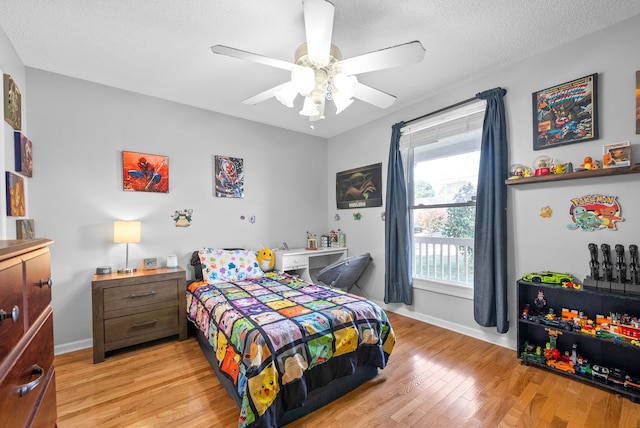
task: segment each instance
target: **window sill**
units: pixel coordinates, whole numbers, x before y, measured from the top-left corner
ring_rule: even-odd
[[[432,280],[423,278],[419,278],[413,277],[413,288],[452,296],[472,300],[473,298],[473,286],[463,286],[452,282]]]

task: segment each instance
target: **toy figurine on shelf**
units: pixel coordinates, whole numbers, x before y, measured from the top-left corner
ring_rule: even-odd
[[[551,160],[548,156],[540,156],[536,158],[533,165],[535,170],[535,176],[549,175],[551,172],[550,168]]]
[[[613,265],[611,259],[610,246],[607,244],[601,244],[601,250],[603,254],[603,264],[602,262],[603,269],[603,279],[606,281],[612,281],[613,277],[612,271],[613,269]]]
[[[536,306],[538,313],[538,315],[542,315],[545,314],[545,310],[547,303],[544,295],[544,291],[540,289],[539,288],[536,299],[534,301],[534,305]]]
[[[591,279],[596,280],[600,279],[599,276],[599,270],[598,251],[596,243],[589,243],[588,246],[590,253],[591,258],[589,266],[590,266]]]
[[[616,261],[615,268],[618,274],[617,280],[620,284],[626,282],[626,266],[624,252],[624,246],[618,243],[615,247],[616,257]]]
[[[581,165],[581,169],[586,170],[592,170],[599,169],[599,162],[596,160],[595,162],[590,156],[586,156],[588,157],[585,157],[583,162]]]
[[[523,319],[527,319],[529,318],[530,306],[529,304],[526,304],[524,310],[523,308],[522,317]]]
[[[640,277],[639,273],[640,267],[638,263],[638,246],[634,244],[629,246],[630,258],[629,270],[630,272],[630,283],[634,285],[640,285]]]

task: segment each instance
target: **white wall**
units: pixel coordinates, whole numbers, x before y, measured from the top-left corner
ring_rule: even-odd
[[[307,230],[324,231],[327,227],[324,211],[327,201],[326,177],[327,171],[326,140],[296,133],[43,71],[26,68],[29,91],[29,136],[33,143],[34,171],[28,196],[37,236],[53,239],[52,256],[54,331],[57,352],[91,345],[91,280],[97,266],[124,267],[125,246],[112,243],[113,219],[142,220],[142,243],[129,245],[130,265],[138,265],[144,257],[157,257],[162,265],[168,253],[176,253],[191,277],[191,268],[188,263],[191,252],[204,246],[260,248],[264,246],[275,247],[285,240],[292,246],[304,247]],[[169,156],[170,193],[123,192],[122,187],[122,150]],[[213,155],[226,155],[245,159],[245,196],[243,200],[213,197]],[[171,217],[175,210],[194,209],[192,224],[189,228],[176,228]],[[255,216],[255,224],[241,218]]]
[[[382,161],[385,181],[391,126],[473,96],[480,91],[500,86],[508,90],[505,100],[508,119],[511,163],[530,163],[541,153],[578,164],[586,154],[599,158],[603,144],[627,140],[637,144],[640,140],[634,133],[634,75],[640,67],[636,41],[640,38],[640,18],[636,18],[524,62],[466,79],[417,104],[328,141],[140,95],[38,70],[25,69],[4,34],[0,32],[0,69],[14,76],[22,91],[25,132],[34,144],[34,171],[27,196],[28,217],[35,219],[37,236],[56,240],[52,247],[53,301],[57,353],[91,345],[90,281],[97,265],[123,266],[124,248],[111,242],[112,220],[137,218],[143,222],[143,243],[131,245],[130,259],[137,263],[144,257],[158,257],[161,262],[168,253],[178,253],[181,266],[186,266],[190,252],[202,246],[276,246],[282,241],[302,247],[307,229],[318,233],[338,228],[346,232],[351,254],[370,252],[375,261],[360,283],[370,296],[381,303],[384,295],[384,224],[380,216],[385,207],[361,209],[362,221],[353,221],[353,210],[335,210],[335,172]],[[587,242],[638,244],[640,202],[635,199],[637,175],[509,187],[509,266],[511,329],[507,335],[498,335],[493,328],[480,328],[473,320],[473,301],[415,289],[414,306],[390,305],[386,308],[506,346],[515,347],[515,281],[525,272],[546,269],[570,272],[582,279],[588,272]],[[532,151],[531,93],[569,80],[599,72],[600,139],[539,152]],[[170,194],[122,192],[121,150],[127,150],[166,155],[170,158]],[[567,230],[569,198],[595,192],[617,194],[625,221],[619,224],[619,231],[584,232]],[[243,157],[246,169],[246,197],[242,200],[227,200],[213,197],[212,157],[217,154]],[[194,208],[193,226],[175,229],[170,214],[183,208]],[[13,171],[12,133],[4,124],[5,168]],[[542,205],[552,206],[555,215],[545,221],[537,215]],[[1,224],[15,235],[15,219],[9,218]],[[241,215],[257,217],[255,225],[239,219]],[[640,159],[640,148],[634,148],[634,162]]]
[[[484,75],[472,76],[452,87],[444,88],[436,95],[401,111],[329,140],[329,172],[328,177],[329,201],[328,218],[331,223],[335,212],[335,172],[382,161],[385,181],[392,124],[406,121],[466,99],[481,91],[500,86],[508,90],[505,98],[511,163],[531,164],[541,153],[578,166],[586,155],[601,159],[602,145],[627,140],[636,145],[633,149],[634,162],[640,161],[640,136],[635,135],[635,72],[640,69],[637,42],[640,38],[640,16],[515,65],[489,71]],[[414,288],[414,304],[410,306],[395,304],[386,307],[391,310],[510,347],[515,347],[517,310],[515,306],[515,281],[525,273],[541,270],[569,272],[582,280],[589,272],[588,242],[615,244],[640,244],[640,202],[637,197],[639,175],[527,185],[510,186],[508,191],[509,245],[509,277],[510,331],[505,335],[496,334],[495,328],[482,328],[473,321],[473,301]],[[532,150],[532,92],[594,73],[598,73],[600,139],[539,151]],[[362,209],[363,221],[355,222],[347,218],[349,211],[341,211],[342,220],[340,226],[346,233],[352,253],[370,251],[376,259],[376,267],[363,282],[365,291],[375,300],[382,301],[384,296],[384,225],[379,216],[380,208]],[[570,198],[592,193],[617,194],[624,219],[617,231],[602,230],[591,232],[568,230]],[[553,208],[553,216],[547,220],[539,216],[540,208],[546,204]],[[429,75],[414,78],[427,80]]]

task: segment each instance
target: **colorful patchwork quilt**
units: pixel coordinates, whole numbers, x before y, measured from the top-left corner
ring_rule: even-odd
[[[335,378],[351,375],[358,366],[372,366],[384,369],[395,342],[395,335],[384,311],[374,303],[361,297],[333,289],[305,282],[287,274],[271,272],[260,278],[213,284],[201,281],[189,284],[187,294],[188,317],[203,333],[215,351],[220,370],[233,384],[241,402],[238,427],[277,427],[283,413],[303,405],[308,392],[329,383]]]

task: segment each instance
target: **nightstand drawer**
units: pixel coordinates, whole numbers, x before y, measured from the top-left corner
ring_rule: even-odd
[[[104,321],[105,331],[105,343],[115,342],[147,335],[149,341],[156,337],[164,337],[168,335],[167,331],[173,331],[177,334],[179,329],[178,316],[178,308],[176,304],[175,306],[153,311],[139,313],[121,317],[109,319]]]
[[[138,308],[141,306],[166,301],[178,301],[178,280],[164,280],[159,281],[108,288],[104,290],[104,305],[105,309],[110,311],[114,310],[132,308]]]

